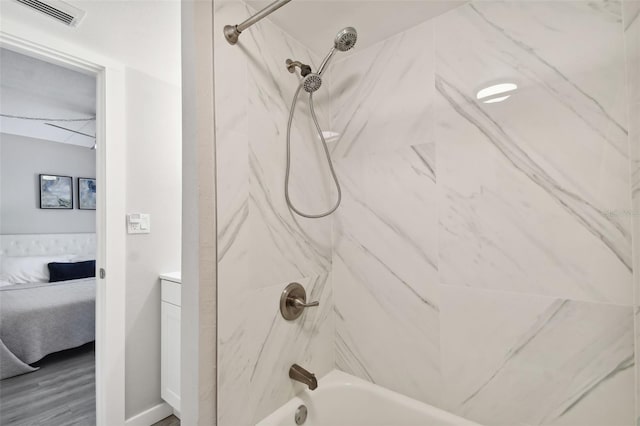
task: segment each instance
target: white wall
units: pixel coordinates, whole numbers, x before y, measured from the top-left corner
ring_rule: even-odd
[[[95,151],[84,147],[30,138],[22,136],[0,133],[0,234],[80,233],[95,233],[96,214],[94,210],[78,210],[77,189],[77,177],[96,178]],[[39,174],[53,174],[73,177],[73,186],[74,208],[70,210],[39,209]]]
[[[126,376],[127,400],[126,415],[129,417],[159,402],[160,378],[160,286],[158,278],[160,272],[180,271],[181,257],[181,135],[180,116],[181,92],[179,87],[130,68],[126,71],[127,129],[127,211],[151,213],[151,234],[129,236],[127,240],[126,343]]]
[[[213,65],[213,28],[212,15],[213,1],[209,0],[182,1],[183,121],[183,222],[181,341],[181,424],[207,426],[216,424],[216,376],[217,370],[216,353],[217,349],[216,308],[217,287],[216,276],[216,194],[215,171]]]
[[[122,64],[125,68],[126,93],[123,107],[127,117],[126,135],[127,159],[121,166],[127,181],[127,211],[151,213],[151,234],[127,236],[126,307],[126,416],[130,417],[161,403],[159,381],[160,368],[159,357],[160,346],[159,289],[158,274],[180,268],[181,176],[180,20],[180,5],[178,1],[72,1],[68,2],[88,12],[79,28],[69,28],[45,16],[38,14],[15,2],[0,1],[0,23],[5,31],[9,28],[28,29],[28,34],[39,39],[54,39],[82,50],[89,50]],[[125,233],[125,218],[123,216],[121,229],[108,231]]]

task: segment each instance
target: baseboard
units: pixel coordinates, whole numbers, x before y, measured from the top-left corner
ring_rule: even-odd
[[[163,402],[153,407],[127,419],[125,423],[126,426],[150,426],[159,421],[173,414],[173,409],[170,405],[165,402]]]

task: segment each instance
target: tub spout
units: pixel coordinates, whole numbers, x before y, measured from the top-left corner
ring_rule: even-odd
[[[314,374],[308,371],[297,364],[293,364],[290,368],[289,373],[289,377],[292,379],[307,385],[310,390],[315,390],[317,387],[317,380]]]

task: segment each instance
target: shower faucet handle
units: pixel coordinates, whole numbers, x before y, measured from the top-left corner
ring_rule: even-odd
[[[295,306],[303,308],[310,307],[314,307],[319,306],[319,301],[309,302],[311,303],[305,303],[305,301],[294,297],[293,302],[295,305]]]
[[[319,301],[315,301],[307,303],[306,298],[306,292],[303,286],[295,282],[289,284],[284,290],[281,295],[280,302],[280,310],[283,317],[289,321],[294,320],[301,316],[305,308],[319,306]]]

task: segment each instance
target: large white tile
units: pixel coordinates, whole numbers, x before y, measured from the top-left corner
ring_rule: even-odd
[[[266,19],[244,32],[238,45],[230,47],[218,32],[215,36],[216,96],[216,138],[218,233],[219,418],[220,425],[250,425],[281,405],[300,389],[288,379],[287,369],[296,361],[320,376],[334,366],[334,332],[331,287],[327,280],[330,264],[330,220],[317,221],[301,220],[290,213],[284,201],[285,145],[286,127],[290,103],[299,79],[285,70],[285,59],[290,58],[316,64],[319,60]],[[292,197],[307,210],[319,209],[329,202],[331,194],[326,167],[308,110],[308,99],[302,98],[293,127]],[[320,309],[313,309],[300,319],[290,323],[281,318],[278,309],[279,296],[285,285],[298,280],[321,301]],[[216,22],[221,25],[241,21],[254,12],[241,2],[216,2]],[[329,86],[317,97],[316,106],[323,128],[328,128]]]
[[[441,286],[441,310],[440,315],[443,375],[447,394],[446,406],[454,412],[484,424],[497,425],[611,425],[632,425],[634,420],[633,388],[634,360],[632,308],[626,307],[449,286]]]
[[[224,296],[226,290],[248,288],[250,283],[247,268],[249,243],[248,239],[249,229],[249,156],[248,89],[249,83],[247,71],[248,66],[246,53],[236,46],[229,46],[221,31],[214,34],[215,86],[216,115],[215,120],[216,142],[216,199],[217,221],[218,273],[220,295]],[[216,0],[214,7],[214,22],[217,28],[222,28],[226,23],[244,20],[247,10],[243,3],[239,1]]]
[[[292,100],[298,84],[298,78],[286,70],[285,60],[289,58],[311,64],[315,68],[318,61],[310,51],[288,37],[268,22],[258,23],[246,37],[245,44],[249,65],[249,147],[250,187],[249,218],[251,233],[251,281],[256,285],[267,285],[300,276],[308,276],[328,272],[331,260],[330,249],[330,219],[310,220],[294,215],[286,205],[284,193],[286,138],[286,127]],[[333,195],[330,177],[315,127],[309,113],[307,94],[303,91],[296,109],[292,129],[292,149],[290,187],[292,201],[303,211],[313,213],[327,209],[331,204]],[[327,129],[329,101],[328,85],[322,88],[315,100],[316,110],[323,129]]]
[[[332,149],[343,191],[343,203],[334,216],[320,221],[300,219],[286,209],[283,190],[286,122],[297,79],[283,68],[286,57],[318,64],[319,59],[266,20],[248,30],[235,48],[216,39],[217,130],[219,250],[219,416],[221,425],[249,425],[275,409],[301,388],[288,380],[287,369],[295,361],[320,375],[334,366],[417,399],[447,408],[486,424],[628,425],[634,419],[631,216],[628,137],[633,140],[633,119],[628,126],[620,2],[489,2],[471,4],[347,57],[337,56],[317,97],[321,128],[342,133]],[[317,212],[331,207],[336,194],[303,96],[296,112],[293,130],[292,198],[304,211]],[[277,298],[286,284],[297,279],[322,299],[319,311],[309,311],[300,323],[285,323],[277,311]],[[506,103],[484,106],[472,100],[481,85],[503,78],[515,79],[522,89]],[[217,4],[217,23],[239,22],[253,12],[240,3]],[[582,302],[613,302],[622,306]],[[628,71],[636,66],[627,58]]]
[[[238,293],[219,301],[219,316],[224,318],[219,327],[219,357],[218,364],[219,380],[218,419],[221,426],[246,426],[254,424],[284,403],[303,388],[301,384],[293,381],[287,376],[291,364],[297,363],[315,374],[318,378],[332,370],[335,362],[333,343],[335,329],[331,285],[326,274],[321,276],[296,280],[306,288],[308,301],[318,300],[321,304],[316,308],[308,308],[301,317],[293,321],[286,321],[281,315],[279,309],[280,294],[289,282],[283,282],[274,286]]]
[[[334,218],[333,256],[342,258],[351,269],[355,270],[362,281],[366,283],[372,278],[369,268],[370,263],[378,263],[430,303],[437,305],[437,295],[432,290],[438,281],[437,206],[437,196],[434,169],[433,145],[425,144],[406,148],[394,153],[369,155],[363,160],[338,160],[337,165],[343,191],[343,201]]]
[[[262,21],[243,33],[241,43],[232,47],[216,32],[216,122],[219,256],[222,292],[228,287],[255,288],[272,285],[283,280],[327,272],[330,264],[330,220],[303,220],[291,214],[285,203],[284,192],[286,126],[291,101],[299,79],[285,70],[285,59],[291,58],[315,65],[319,62],[309,51],[267,21]],[[307,96],[301,96],[293,126],[291,184],[292,199],[305,211],[320,211],[330,205],[333,196],[330,177],[317,134],[309,113]],[[254,12],[241,2],[225,1],[216,3],[216,22],[221,24],[238,21]],[[316,109],[324,130],[328,127],[329,87],[328,83],[316,98]]]
[[[433,61],[433,23],[427,22],[362,51],[357,51],[348,57],[333,64],[330,75],[332,80],[334,96],[332,100],[332,130],[341,134],[332,154],[337,157],[359,157],[365,154],[390,152],[413,145],[425,144],[432,141]]]
[[[432,305],[381,265],[374,262],[367,265],[373,280],[361,281],[352,268],[338,257],[333,266],[334,297],[336,318],[336,362],[337,368],[413,398],[436,405],[440,404],[442,382],[440,378],[439,323],[437,307]]]
[[[640,210],[640,1],[628,0],[623,2],[623,14],[628,92],[629,116],[629,140],[631,156],[632,210],[633,227],[634,231],[633,240],[634,266],[635,309],[636,335],[636,349],[640,346]],[[640,400],[640,370],[636,368],[636,414],[637,422],[640,423],[640,413],[639,408]],[[640,362],[640,351],[636,350],[636,365]]]
[[[626,0],[622,1],[623,9],[624,37],[625,44],[627,79],[629,96],[629,100],[632,105],[640,103],[640,8],[640,1],[634,0]],[[630,125],[638,120],[633,119],[634,115],[630,115]]]
[[[439,404],[441,391],[437,294],[434,290],[437,282],[437,227],[435,149],[433,142],[433,69],[432,24],[428,22],[374,46],[354,53],[345,59],[338,57],[330,72],[332,87],[332,130],[341,134],[332,150],[343,192],[343,202],[334,217],[332,274],[335,294],[337,367],[424,402]]]
[[[436,127],[440,220],[440,271],[441,283],[548,295],[574,299],[630,304],[632,299],[632,263],[630,218],[610,213],[629,209],[628,152],[619,5],[611,10],[581,2],[479,3],[459,8],[436,20]],[[504,103],[484,104],[475,101],[475,90],[496,79],[516,81],[521,89]],[[458,43],[460,35],[472,43]],[[576,63],[566,58],[575,57]]]
[[[438,302],[435,290],[437,281],[437,215],[432,145],[420,145],[384,155],[370,155],[364,160],[348,159],[340,160],[338,165],[343,189],[343,203],[336,216],[334,227],[333,265],[332,274],[335,294],[337,366],[341,369],[417,399],[434,404],[440,403],[440,374]]]

